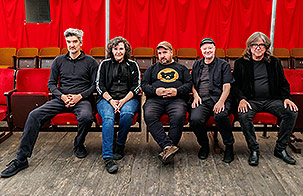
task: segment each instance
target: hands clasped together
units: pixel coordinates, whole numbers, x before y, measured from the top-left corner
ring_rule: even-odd
[[[166,88],[160,87],[156,89],[156,93],[158,96],[162,96],[164,98],[175,97],[177,94],[177,89],[175,88]]]
[[[124,99],[117,100],[111,99],[109,102],[112,106],[114,109],[114,113],[116,114],[117,112],[120,113],[120,110],[122,107],[126,102],[127,101],[123,98]]]
[[[72,94],[64,95],[64,93],[61,97],[61,100],[63,100],[65,104],[65,107],[69,108],[74,106],[82,99],[82,95],[80,94],[75,94],[77,95]]]

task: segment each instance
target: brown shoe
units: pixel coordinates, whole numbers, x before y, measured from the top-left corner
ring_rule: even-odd
[[[175,154],[179,149],[177,146],[166,146],[163,150],[159,155],[159,158],[162,157],[161,161],[165,164],[172,162]]]

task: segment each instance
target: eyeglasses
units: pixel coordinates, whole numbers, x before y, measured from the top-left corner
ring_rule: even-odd
[[[263,49],[267,46],[264,44],[251,44],[251,46],[253,49],[257,49],[259,47],[261,49]]]

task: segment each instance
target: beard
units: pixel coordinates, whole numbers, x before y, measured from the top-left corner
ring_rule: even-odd
[[[161,60],[160,58],[160,63],[164,65],[169,64],[172,62],[172,58],[168,59],[166,58],[162,58]]]

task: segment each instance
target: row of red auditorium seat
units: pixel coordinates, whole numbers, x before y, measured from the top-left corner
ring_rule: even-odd
[[[38,48],[20,48],[17,52],[16,48],[0,48],[0,68],[13,68],[17,69],[28,68],[50,68],[53,60],[58,55],[67,53],[66,47],[61,50],[57,47],[48,47],[38,50]],[[303,48],[293,48],[289,51],[288,49],[284,48],[274,48],[273,55],[281,59],[282,64],[284,68],[303,68]],[[136,60],[138,63],[142,72],[144,72],[149,66],[157,61],[157,55],[156,51],[152,48],[148,47],[139,47],[133,49],[132,54],[132,59]],[[194,62],[199,58],[197,50],[193,48],[179,48],[176,52],[175,48],[173,51],[175,60],[187,66],[187,68],[191,69]],[[229,48],[225,50],[221,48],[216,48],[216,56],[223,59],[227,60],[231,64],[231,68],[233,69],[235,60],[243,55],[245,49],[241,48]],[[90,55],[92,55],[96,60],[99,64],[105,57],[105,51],[104,47],[95,47],[90,50]]]

